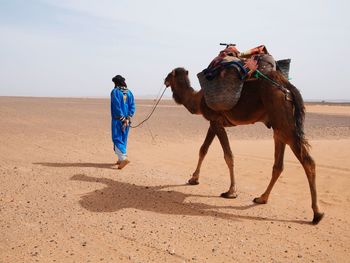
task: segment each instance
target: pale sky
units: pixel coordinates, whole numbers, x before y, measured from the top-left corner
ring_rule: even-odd
[[[328,1],[318,0],[264,0],[237,1],[231,0],[215,1],[179,0],[175,1],[159,0],[136,1],[124,0],[0,0],[0,96],[108,97],[113,86],[111,79],[115,74],[122,74],[126,79],[129,87],[136,97],[150,96],[155,98],[163,87],[163,80],[173,68],[181,66],[189,70],[192,84],[195,89],[200,89],[196,74],[205,68],[221,49],[220,42],[236,43],[239,50],[243,51],[264,43],[276,60],[286,58],[292,58],[290,75],[291,81],[301,92],[305,100],[350,100],[350,72],[349,65],[350,29],[350,1],[333,0]]]

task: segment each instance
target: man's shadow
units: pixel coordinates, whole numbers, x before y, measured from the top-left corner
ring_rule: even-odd
[[[214,206],[201,203],[185,202],[187,197],[207,197],[207,196],[188,194],[176,191],[163,189],[179,186],[181,185],[145,186],[140,186],[123,182],[116,181],[111,179],[93,177],[82,174],[77,174],[71,177],[71,180],[78,181],[98,183],[106,184],[105,188],[91,192],[81,197],[80,203],[83,208],[93,212],[114,212],[126,208],[130,208],[164,214],[198,216],[206,216],[219,218],[229,220],[238,220],[243,219],[248,220],[289,222],[305,224],[307,222],[295,220],[282,220],[253,216],[234,214],[217,211],[217,209],[245,210],[256,206],[256,204],[252,204],[245,206]]]

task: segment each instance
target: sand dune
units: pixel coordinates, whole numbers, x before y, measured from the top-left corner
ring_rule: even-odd
[[[124,170],[116,170],[110,135],[109,101],[105,99],[73,99],[0,97],[0,262],[242,262],[347,262],[350,251],[350,229],[349,225],[350,205],[350,162],[350,106],[308,104],[305,128],[312,147],[312,154],[317,164],[317,183],[320,207],[327,214],[318,226],[308,224],[312,219],[311,201],[307,180],[302,168],[290,150],[286,151],[284,172],[272,192],[269,203],[265,205],[254,205],[251,200],[264,191],[270,179],[273,161],[273,149],[272,132],[260,124],[230,128],[228,132],[235,159],[235,171],[240,195],[234,200],[223,199],[218,196],[229,188],[229,177],[219,142],[215,140],[204,162],[198,186],[188,186],[186,182],[195,168],[199,150],[209,125],[202,117],[193,115],[171,101],[163,101],[150,120],[139,128],[131,130],[129,141],[129,155],[131,162]],[[153,100],[138,100],[134,125],[146,117],[153,104]]]

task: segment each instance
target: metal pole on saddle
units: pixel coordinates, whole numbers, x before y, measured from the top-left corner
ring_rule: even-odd
[[[230,46],[236,46],[236,44],[228,43],[220,43],[220,45],[225,46],[226,46],[226,48]]]

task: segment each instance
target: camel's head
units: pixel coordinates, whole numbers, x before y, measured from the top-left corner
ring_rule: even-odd
[[[169,73],[165,79],[164,83],[168,88],[169,86],[173,89],[176,85],[176,81],[177,82],[180,80],[188,80],[188,71],[183,68],[177,68],[175,69]]]
[[[190,88],[190,82],[188,76],[188,72],[186,69],[182,68],[176,68],[168,74],[164,81],[164,84],[168,87],[170,86],[173,93],[173,97],[176,103],[182,104],[181,94],[183,94],[183,90],[186,89]]]

